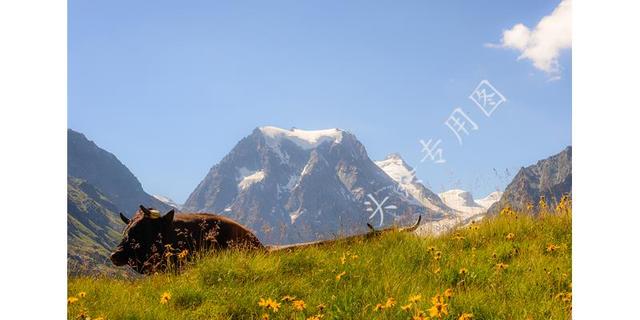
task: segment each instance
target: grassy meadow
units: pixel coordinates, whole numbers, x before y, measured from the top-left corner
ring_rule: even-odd
[[[378,236],[339,241],[328,245],[271,253],[221,252],[196,259],[180,274],[162,274],[136,279],[118,279],[103,277],[70,277],[68,283],[68,319],[358,319],[571,319],[571,250],[572,246],[571,207],[563,200],[557,208],[550,210],[543,206],[539,215],[520,214],[507,209],[496,216],[438,237],[420,238],[408,233],[390,232]]]

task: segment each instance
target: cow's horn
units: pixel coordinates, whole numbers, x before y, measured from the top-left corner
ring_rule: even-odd
[[[367,226],[371,231],[372,232],[376,232],[375,228],[369,223],[366,224]]]
[[[411,232],[415,231],[418,227],[421,221],[421,215],[420,215],[417,220],[415,224],[409,227],[404,228],[400,229],[400,231],[407,232]]]
[[[144,214],[146,215],[150,215],[152,213],[149,211],[150,210],[146,208],[142,205],[139,206],[139,207]]]

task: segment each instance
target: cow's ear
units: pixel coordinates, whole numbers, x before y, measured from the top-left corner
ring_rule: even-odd
[[[175,210],[173,209],[166,214],[162,217],[163,221],[169,223],[173,221],[174,217]]]
[[[130,220],[125,216],[124,217],[123,213],[119,213],[121,219],[125,224],[129,224]]]

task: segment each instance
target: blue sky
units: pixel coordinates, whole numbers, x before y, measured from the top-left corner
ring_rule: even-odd
[[[518,23],[531,27],[555,9],[560,1],[494,1],[490,4],[467,1],[321,1],[69,1],[68,126],[115,154],[142,182],[147,193],[166,195],[182,203],[214,164],[221,160],[238,141],[258,126],[271,125],[287,128],[318,129],[338,127],[356,134],[374,160],[396,151],[417,168],[418,176],[437,193],[454,187],[470,190],[477,199],[506,184],[519,168],[563,150],[571,141],[571,50],[566,50],[559,56],[559,79],[555,80],[526,59],[517,60],[519,51],[485,46],[489,43],[499,43],[503,32]],[[487,79],[508,99],[488,118],[467,97],[482,79]],[[458,106],[480,127],[463,138],[463,146],[443,123]],[[446,164],[423,163],[419,139],[440,139]]]

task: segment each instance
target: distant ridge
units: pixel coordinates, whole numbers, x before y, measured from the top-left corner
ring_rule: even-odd
[[[569,146],[557,154],[540,161],[533,165],[521,168],[512,181],[506,188],[502,196],[499,201],[490,207],[489,213],[495,214],[508,205],[518,210],[526,211],[528,204],[532,204],[534,209],[537,209],[540,197],[544,196],[549,204],[558,202],[565,193],[571,195],[572,189],[572,147]]]

